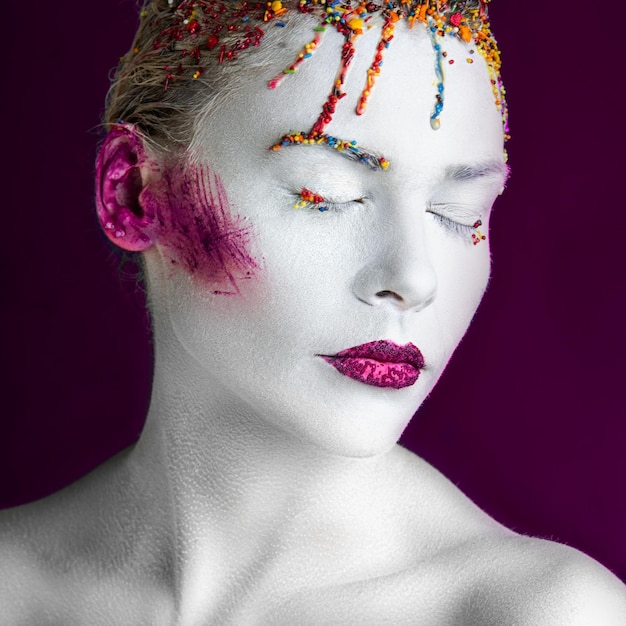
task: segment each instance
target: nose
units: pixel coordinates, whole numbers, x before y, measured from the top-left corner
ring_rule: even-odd
[[[434,302],[437,292],[437,276],[427,247],[423,225],[413,224],[407,226],[398,225],[398,228],[386,228],[373,235],[377,239],[375,248],[378,252],[369,259],[356,275],[353,282],[353,293],[361,301],[372,306],[386,305],[401,311],[421,311]]]

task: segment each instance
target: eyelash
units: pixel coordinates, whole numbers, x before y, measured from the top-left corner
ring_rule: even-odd
[[[321,212],[326,212],[328,211],[337,212],[341,211],[354,204],[364,204],[364,198],[361,198],[345,202],[337,202],[325,199],[320,195],[303,188],[299,195],[296,196],[297,200],[293,207],[296,209],[304,208],[311,209],[316,209]]]
[[[472,225],[461,224],[439,214],[431,212],[435,220],[442,225],[445,229],[454,234],[464,237],[470,235],[475,231],[475,227]]]
[[[432,206],[427,208],[427,212],[431,214],[435,220],[445,228],[449,232],[462,237],[466,237],[476,233],[477,229],[484,225],[479,218],[470,217],[475,220],[472,224],[468,224],[457,221],[443,214],[443,212],[436,211]]]

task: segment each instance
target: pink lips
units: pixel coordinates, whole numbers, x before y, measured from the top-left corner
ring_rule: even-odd
[[[399,389],[413,385],[417,380],[425,363],[422,353],[415,345],[411,343],[401,346],[389,341],[379,340],[344,350],[332,356],[318,355],[343,375],[366,384],[379,387]]]

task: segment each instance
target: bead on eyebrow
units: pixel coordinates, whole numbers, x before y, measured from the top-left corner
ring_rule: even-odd
[[[369,151],[359,146],[355,140],[348,141],[325,134],[295,132],[291,132],[283,136],[278,143],[272,146],[271,150],[277,151],[286,146],[297,145],[325,145],[334,149],[351,160],[362,162],[374,170],[385,170],[389,167],[390,163],[385,157],[376,155]]]

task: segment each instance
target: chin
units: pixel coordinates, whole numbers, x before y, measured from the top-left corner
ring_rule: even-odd
[[[375,457],[389,452],[395,445],[418,407],[413,402],[409,408],[390,407],[388,402],[377,405],[373,403],[365,409],[355,407],[347,414],[341,411],[334,411],[321,422],[319,414],[314,428],[307,428],[306,432],[291,433],[302,442],[334,456],[348,458],[366,458]]]

